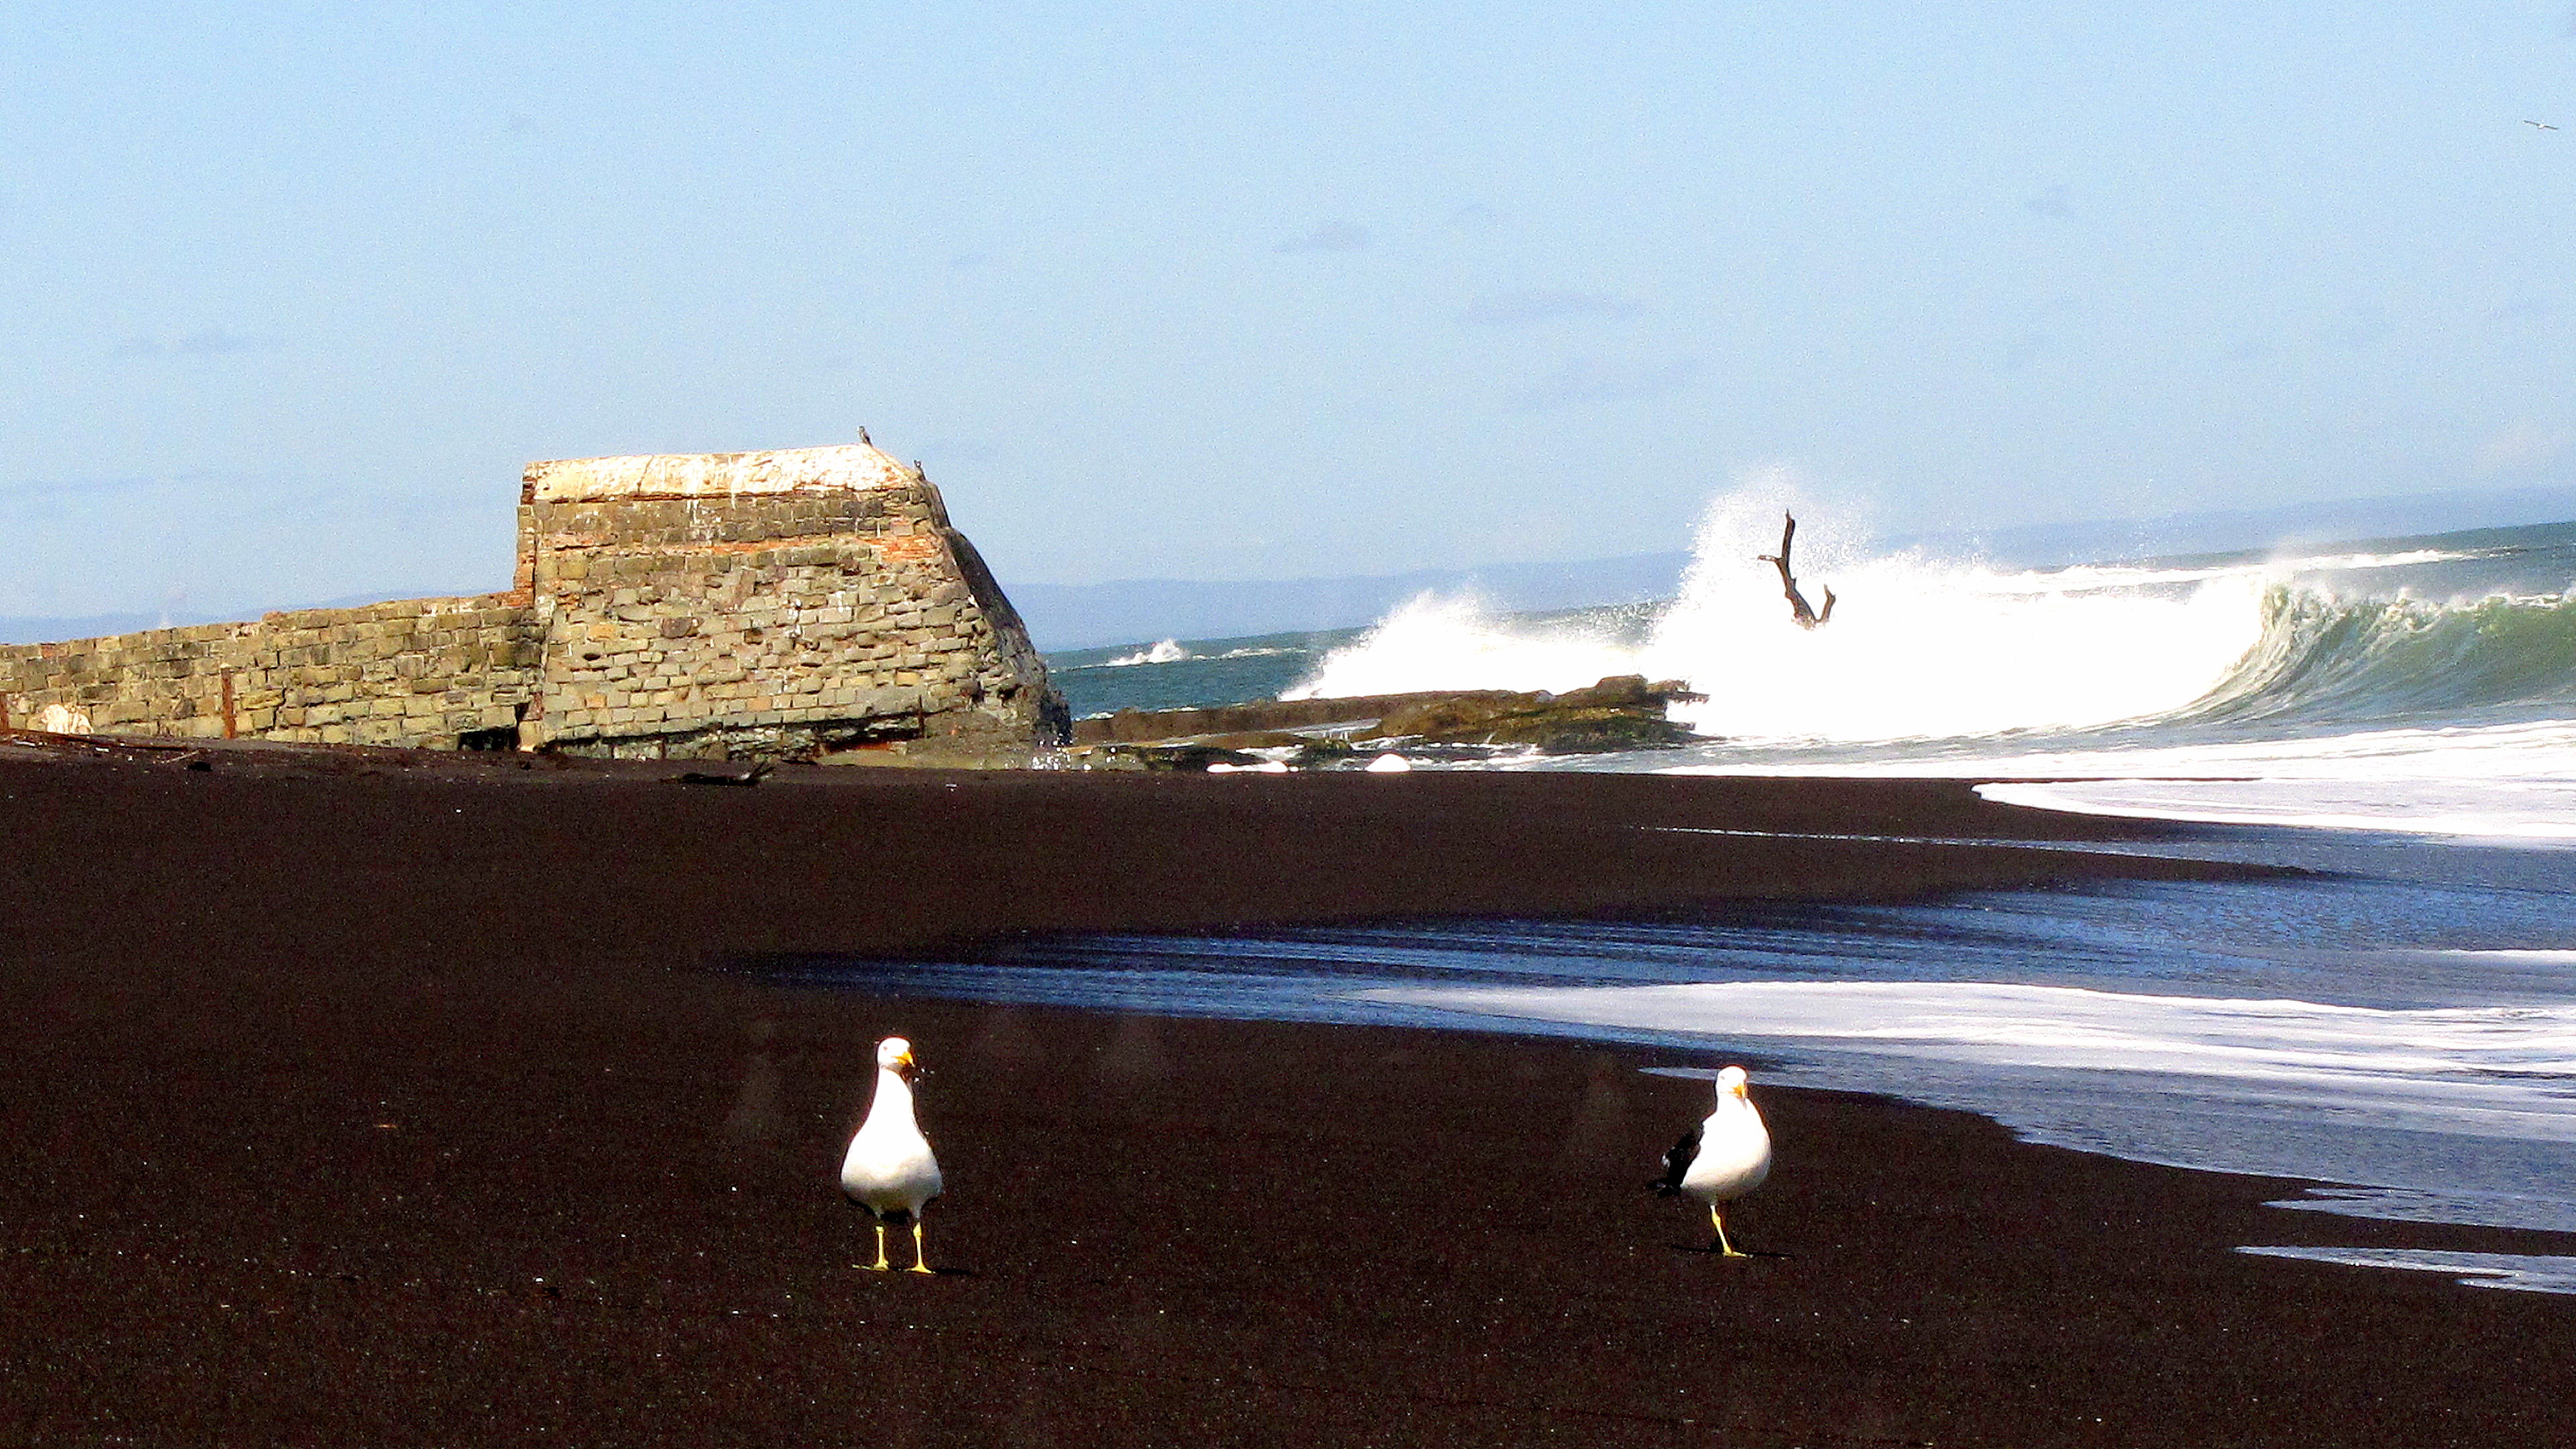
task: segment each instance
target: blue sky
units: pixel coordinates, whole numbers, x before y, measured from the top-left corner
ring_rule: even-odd
[[[2576,470],[2576,17],[2567,1],[2380,7],[2266,3],[1682,6],[687,6],[73,6],[21,0],[0,12],[0,347],[1,614],[203,611],[505,584],[516,474],[530,458],[805,445],[872,436],[928,468],[1005,583],[1345,574],[1675,549],[1710,495],[1767,466],[1898,529],[2114,516],[2563,482]]]

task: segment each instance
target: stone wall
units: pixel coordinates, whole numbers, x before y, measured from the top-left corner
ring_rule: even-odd
[[[621,757],[769,757],[883,746],[892,754],[986,759],[1061,740],[1069,721],[1015,613],[921,471],[865,445],[728,455],[671,455],[533,463],[522,481],[516,589],[506,594],[270,615],[254,623],[200,626],[60,644],[0,647],[0,726],[31,727],[49,704],[81,713],[98,732],[452,747],[501,744]]]
[[[12,727],[36,727],[48,705],[58,705],[102,733],[454,748],[462,744],[515,744],[520,713],[537,697],[539,650],[525,596],[505,595],[401,601],[350,609],[277,612],[255,622],[192,626],[52,644],[0,646],[0,711]]]

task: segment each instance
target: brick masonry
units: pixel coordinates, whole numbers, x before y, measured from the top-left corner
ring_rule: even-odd
[[[513,747],[621,757],[749,758],[832,754],[868,745],[906,756],[999,759],[1063,738],[1067,714],[1012,608],[924,474],[865,444],[744,454],[672,455],[532,463],[522,482],[516,586],[509,593],[270,614],[258,620],[0,649],[0,729],[75,714],[100,733],[432,747]]]

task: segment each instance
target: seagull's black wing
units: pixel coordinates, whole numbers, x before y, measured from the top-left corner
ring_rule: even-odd
[[[1683,1180],[1698,1153],[1702,1138],[1702,1124],[1696,1124],[1666,1153],[1664,1175],[1650,1184],[1650,1188],[1659,1195],[1668,1196],[1679,1194]]]

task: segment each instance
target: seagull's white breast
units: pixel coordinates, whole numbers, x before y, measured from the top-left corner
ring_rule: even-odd
[[[1727,1201],[1753,1190],[1767,1177],[1771,1159],[1770,1139],[1759,1112],[1748,1100],[1728,1099],[1703,1123],[1699,1149],[1680,1182],[1682,1191],[1712,1204]]]
[[[909,1087],[891,1071],[880,1071],[869,1114],[852,1140],[842,1166],[841,1181],[846,1194],[881,1215],[898,1210],[915,1213],[942,1190],[942,1178],[930,1144],[918,1126]]]

